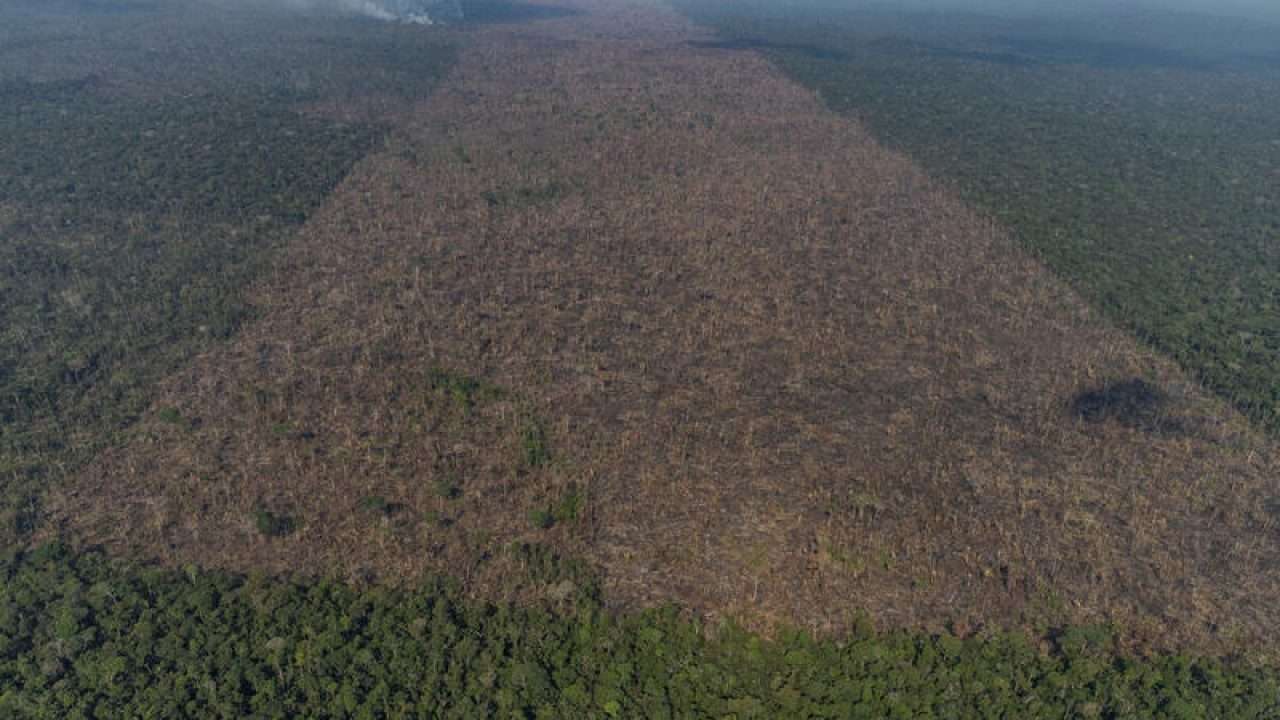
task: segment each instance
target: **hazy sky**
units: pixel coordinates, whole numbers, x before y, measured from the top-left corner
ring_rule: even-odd
[[[815,7],[852,8],[899,8],[909,10],[967,10],[1005,15],[1068,15],[1122,11],[1126,8],[1161,9],[1258,18],[1280,23],[1280,0],[775,0],[778,10],[785,10],[788,6],[811,9]],[[340,10],[383,19],[409,19],[433,14],[444,19],[456,12],[457,0],[273,0],[278,3],[298,9]],[[750,5],[773,4],[766,0],[750,0]],[[734,0],[725,0],[727,5],[732,6]]]
[[[1113,11],[1127,7],[1188,11],[1222,15],[1233,15],[1274,19],[1280,18],[1280,0],[1034,0],[875,0],[871,3],[864,3],[859,0],[830,0],[830,4],[854,6],[861,4],[874,4],[886,7],[899,6],[912,9],[966,9],[1001,13],[1032,14],[1074,12],[1085,10]]]

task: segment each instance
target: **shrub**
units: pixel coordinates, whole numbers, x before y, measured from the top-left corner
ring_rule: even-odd
[[[556,521],[555,515],[551,512],[544,508],[534,508],[529,513],[529,518],[532,525],[538,529],[548,529],[554,525]]]
[[[294,518],[284,515],[279,515],[263,507],[259,507],[254,514],[255,525],[260,533],[268,537],[282,537],[290,534],[296,530],[296,522]]]
[[[457,499],[461,494],[461,489],[454,479],[450,477],[438,478],[434,483],[434,488],[437,495],[445,499]]]
[[[546,466],[551,461],[551,454],[546,431],[541,422],[532,417],[525,420],[520,432],[521,465],[528,470]]]

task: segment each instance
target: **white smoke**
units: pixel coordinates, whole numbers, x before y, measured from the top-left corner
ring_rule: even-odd
[[[398,19],[398,17],[372,0],[346,0],[340,3],[344,9],[353,13],[370,17],[381,20],[390,21]]]
[[[386,21],[395,21],[415,24],[430,25],[439,22],[455,22],[462,19],[462,13],[458,0],[283,0],[286,5],[298,10],[338,12],[366,17]]]

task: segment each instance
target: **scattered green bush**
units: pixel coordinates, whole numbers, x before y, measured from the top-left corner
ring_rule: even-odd
[[[433,368],[427,375],[428,385],[432,390],[447,395],[460,409],[469,410],[478,404],[499,399],[505,396],[503,389],[498,386],[469,376],[439,368]]]
[[[574,521],[578,518],[582,503],[582,497],[576,485],[570,485],[561,497],[555,504],[548,507],[540,507],[530,510],[529,517],[532,525],[539,529],[547,529],[558,523],[566,523]]]
[[[377,495],[363,497],[358,504],[360,509],[373,514],[386,517],[393,515],[399,512],[403,509],[403,504],[389,501],[384,496]]]
[[[552,511],[553,516],[557,522],[570,522],[577,519],[582,505],[582,496],[575,484],[568,487]]]
[[[156,416],[163,422],[174,425],[181,425],[185,424],[185,420],[178,409],[170,407],[160,409]]]
[[[435,510],[430,510],[425,512],[423,518],[424,522],[428,527],[445,528],[452,524],[452,520],[447,516],[439,511]]]
[[[259,507],[254,513],[255,526],[260,533],[268,537],[282,537],[290,534],[296,530],[297,524],[295,519],[286,515],[277,514],[265,508]]]
[[[535,508],[529,511],[529,518],[532,525],[538,529],[549,529],[556,523],[556,517],[552,512],[544,508]]]
[[[454,478],[450,477],[444,477],[436,480],[433,484],[436,494],[440,497],[451,500],[461,496],[461,488]]]
[[[551,452],[546,430],[543,424],[538,418],[530,416],[526,418],[520,430],[521,466],[526,469],[534,469],[546,466],[551,461]]]

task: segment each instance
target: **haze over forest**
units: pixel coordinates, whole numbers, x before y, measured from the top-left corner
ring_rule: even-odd
[[[1137,11],[1181,11],[1216,16],[1275,18],[1279,11],[1273,3],[1256,0],[1121,0],[1110,2],[1099,0],[1085,0],[1069,3],[1059,3],[1048,0],[886,0],[809,2],[805,0],[778,0],[772,4],[780,8],[809,5],[833,9],[868,8],[875,7],[913,11],[922,10],[963,10],[993,14],[1052,15],[1084,13],[1103,15],[1122,15]]]

